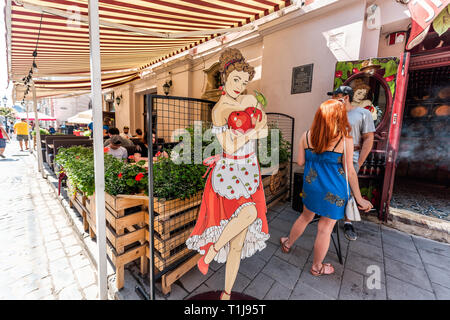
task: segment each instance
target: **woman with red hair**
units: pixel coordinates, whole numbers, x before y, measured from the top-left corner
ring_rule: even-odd
[[[313,263],[310,271],[312,275],[317,276],[334,273],[334,267],[329,263],[323,263],[329,247],[331,234],[336,221],[344,217],[345,209],[348,200],[344,160],[348,169],[348,179],[351,189],[360,209],[367,211],[372,208],[372,204],[361,196],[356,172],[353,166],[353,140],[349,134],[351,129],[347,119],[347,113],[344,105],[340,100],[331,99],[322,103],[315,115],[311,129],[304,133],[300,141],[297,162],[300,166],[304,166],[304,175],[302,196],[304,205],[302,214],[295,222],[291,229],[289,236],[280,238],[281,248],[284,253],[289,253],[292,245],[303,233],[306,227],[318,213],[321,217],[318,224],[318,230],[314,246],[314,254]],[[346,147],[344,155],[344,139]]]

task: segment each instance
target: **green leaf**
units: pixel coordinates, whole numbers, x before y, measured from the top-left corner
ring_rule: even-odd
[[[339,78],[335,78],[334,86],[334,90],[335,90],[340,86],[344,83],[343,82],[342,79]]]
[[[388,77],[397,73],[398,65],[395,60],[389,60],[385,65],[385,72],[384,77]]]
[[[450,5],[449,5],[446,10],[442,10],[440,14],[434,19],[433,23],[433,27],[434,29],[438,34],[440,36],[443,34],[449,29],[450,25]]]

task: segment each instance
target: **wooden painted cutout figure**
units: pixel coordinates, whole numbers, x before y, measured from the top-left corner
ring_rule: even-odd
[[[186,242],[188,248],[197,251],[203,255],[198,264],[198,268],[203,274],[207,273],[209,264],[214,260],[220,263],[226,262],[225,287],[219,299],[230,300],[231,292],[237,276],[241,259],[250,257],[258,251],[263,250],[269,237],[266,215],[267,211],[264,192],[256,150],[257,139],[266,137],[268,133],[266,115],[254,95],[241,95],[254,76],[255,72],[253,67],[246,63],[240,51],[236,49],[228,49],[221,53],[220,62],[222,76],[225,84],[223,88],[224,93],[212,110],[213,131],[222,147],[223,154],[206,159],[204,163],[210,167],[196,224],[190,236]]]

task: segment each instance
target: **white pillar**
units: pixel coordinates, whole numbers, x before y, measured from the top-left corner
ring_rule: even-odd
[[[102,95],[101,80],[100,40],[99,19],[99,0],[89,0],[89,22],[90,44],[90,59],[91,81],[92,111],[93,109],[93,132],[95,183],[96,232],[96,236],[98,247],[98,274],[99,296],[100,300],[107,300],[107,276],[106,243],[105,200],[104,164],[103,137]]]
[[[42,149],[41,144],[40,127],[38,117],[37,106],[37,102],[36,91],[34,81],[31,81],[32,88],[33,102],[34,111],[35,117],[35,133],[36,145],[38,164],[38,168],[39,172],[41,172],[43,179],[45,176],[43,168]]]

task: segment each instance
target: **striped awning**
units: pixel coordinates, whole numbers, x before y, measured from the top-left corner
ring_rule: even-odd
[[[193,47],[222,33],[231,28],[242,27],[262,17],[291,4],[290,0],[172,0],[168,1],[156,0],[100,0],[100,30],[102,70],[106,86],[114,86],[123,82],[127,78],[122,75],[113,77],[114,72],[129,70],[128,81],[135,79],[143,68]],[[86,77],[87,82],[62,81],[58,80],[35,81],[37,89],[45,88],[49,90],[63,87],[77,90],[88,87],[90,67],[89,48],[88,0],[7,0],[6,12],[8,63],[9,78],[14,81],[19,81],[28,74],[33,62],[33,51],[37,48],[36,62],[38,70],[37,76],[41,79],[46,77],[81,76]]]

